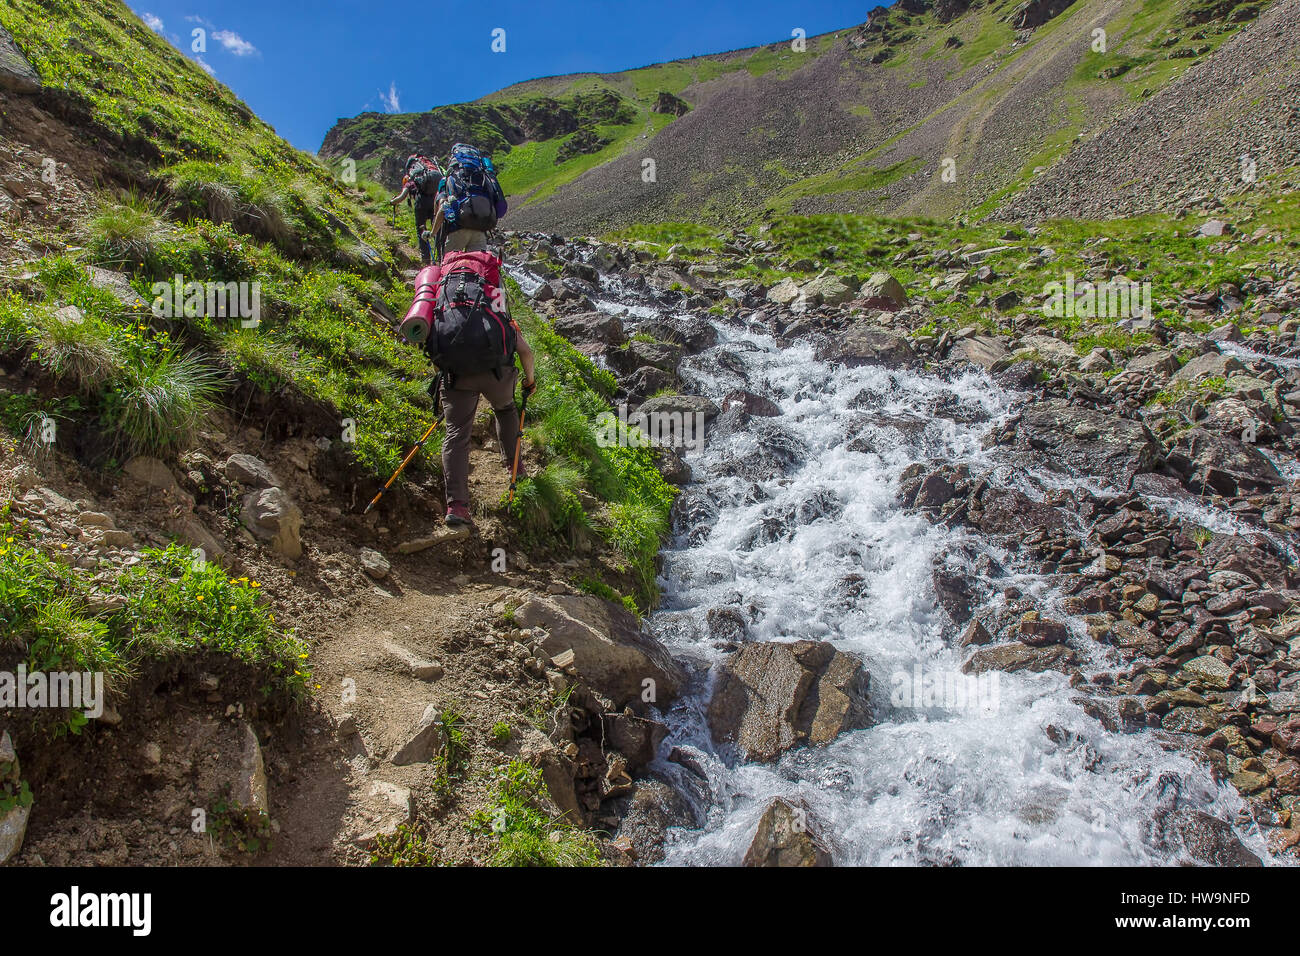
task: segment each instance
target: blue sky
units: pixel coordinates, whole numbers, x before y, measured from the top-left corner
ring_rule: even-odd
[[[127,0],[132,9],[183,52],[196,58],[296,147],[314,152],[336,119],[365,111],[416,112],[438,105],[472,100],[517,81],[572,72],[611,72],[687,56],[736,49],[789,38],[796,27],[811,36],[861,23],[875,4],[840,0],[569,0],[506,0],[447,4],[356,0],[227,0],[205,3],[194,0]],[[493,29],[505,29],[505,53],[492,52]],[[192,52],[194,29],[205,30],[206,53]]]

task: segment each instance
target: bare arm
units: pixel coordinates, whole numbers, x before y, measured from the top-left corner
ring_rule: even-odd
[[[516,323],[512,320],[516,333],[516,348],[521,360],[525,377],[524,385],[530,387],[535,384],[535,359],[533,351]]]
[[[392,204],[395,206],[409,195],[409,185],[404,184],[399,194],[391,200]]]

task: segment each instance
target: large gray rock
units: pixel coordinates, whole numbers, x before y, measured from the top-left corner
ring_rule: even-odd
[[[643,333],[663,342],[682,346],[685,351],[692,354],[712,347],[718,343],[717,329],[708,321],[686,317],[661,317],[644,320],[638,324],[637,331]]]
[[[710,399],[698,396],[675,394],[667,394],[651,398],[639,407],[638,414],[646,415],[679,413],[685,416],[693,416],[702,411],[706,422],[718,416],[720,412],[717,405]]]
[[[777,798],[770,803],[761,817],[754,837],[744,857],[743,865],[747,867],[827,867],[832,865],[832,856],[815,827],[805,806],[793,804],[783,798]]]
[[[841,335],[825,341],[817,348],[817,358],[822,361],[838,362],[850,367],[877,365],[889,367],[912,367],[920,362],[905,336],[860,320]]]
[[[281,482],[264,461],[251,455],[241,453],[232,455],[225,462],[225,473],[227,477],[249,488],[265,488],[279,486]]]
[[[390,758],[392,763],[397,766],[429,762],[445,743],[439,710],[435,704],[428,704],[420,719],[402,744],[398,746]]]
[[[743,760],[772,761],[795,746],[828,744],[844,731],[869,727],[871,720],[869,697],[869,675],[858,658],[819,641],[753,643],[743,647],[721,665],[708,711],[709,725],[716,741],[734,743]]]
[[[1125,367],[1126,371],[1142,375],[1156,375],[1164,378],[1178,369],[1178,360],[1175,354],[1166,350],[1158,350],[1136,357],[1128,361]]]
[[[1035,351],[1042,360],[1053,365],[1071,368],[1076,367],[1080,361],[1080,357],[1072,346],[1068,343],[1052,336],[1039,334],[1033,334],[1022,337],[1019,344],[1019,350],[1030,349]]]
[[[554,330],[576,345],[611,347],[623,344],[626,339],[621,320],[616,316],[600,312],[583,312],[574,314],[557,316],[554,320]]]
[[[977,675],[992,670],[1011,672],[1022,670],[1040,672],[1051,669],[1062,670],[1076,661],[1077,656],[1073,650],[1063,645],[1055,644],[1033,647],[1018,641],[1014,641],[978,648],[964,664],[962,668],[964,673]]]
[[[38,91],[41,85],[40,77],[27,61],[7,31],[0,27],[0,89],[23,93]]]
[[[1024,411],[1016,429],[1017,440],[1042,454],[1044,465],[1059,471],[1075,471],[1100,478],[1120,488],[1127,488],[1136,474],[1154,470],[1161,460],[1162,446],[1144,424],[1099,410],[1079,407],[1060,400],[1049,400],[1033,404]]]
[[[1151,823],[1147,838],[1150,843],[1160,849],[1187,857],[1192,862],[1216,867],[1235,866],[1254,867],[1264,865],[1239,839],[1229,824],[1200,810],[1183,807],[1175,809],[1158,811]]]
[[[702,824],[686,797],[678,790],[661,779],[653,776],[636,781],[631,794],[612,801],[622,817],[617,833],[617,840],[637,864],[654,864],[663,860],[666,830],[672,827],[695,827]]]
[[[291,560],[301,557],[303,551],[300,534],[303,517],[300,509],[283,490],[277,487],[272,487],[246,494],[241,512],[241,522],[257,537],[268,542],[276,552]]]
[[[1181,475],[1189,488],[1200,493],[1213,492],[1224,495],[1236,495],[1269,490],[1285,483],[1276,466],[1253,445],[1241,441],[1234,436],[1220,434],[1198,427],[1182,433],[1168,457],[1168,465]]]
[[[1009,354],[1008,350],[1002,342],[991,336],[973,335],[958,342],[949,353],[949,358],[979,366],[990,371],[1001,360]]]
[[[594,688],[620,708],[635,702],[664,704],[677,696],[685,679],[685,674],[661,643],[642,631],[639,621],[622,606],[590,595],[556,595],[532,598],[515,612],[515,621],[522,627],[543,628],[546,634],[541,643],[546,653],[552,657],[572,649],[577,673]],[[653,687],[653,699],[642,699]]]
[[[622,347],[611,349],[606,352],[606,359],[611,369],[622,376],[630,376],[638,369],[645,367],[657,368],[674,374],[681,361],[683,350],[682,346],[673,343],[647,342],[632,340]]]
[[[906,292],[900,282],[887,272],[879,272],[872,275],[858,290],[858,297],[864,300],[867,306],[888,311],[897,311],[906,307],[908,303]]]
[[[1208,352],[1193,358],[1173,375],[1173,380],[1194,383],[1204,378],[1211,377],[1226,378],[1233,374],[1245,371],[1245,366],[1234,357],[1216,352]]]
[[[834,306],[841,305],[855,298],[855,293],[851,286],[839,277],[829,274],[825,274],[817,277],[802,286],[801,290],[807,302]]]
[[[782,306],[789,307],[802,300],[803,294],[799,285],[792,278],[784,278],[769,289],[766,295],[767,301]]]

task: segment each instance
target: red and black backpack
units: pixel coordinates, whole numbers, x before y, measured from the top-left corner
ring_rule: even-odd
[[[426,353],[438,368],[453,375],[468,375],[497,370],[513,364],[516,346],[516,335],[505,304],[505,292],[500,283],[500,260],[489,252],[458,252],[449,254],[443,259],[434,302],[433,319],[425,347]]]

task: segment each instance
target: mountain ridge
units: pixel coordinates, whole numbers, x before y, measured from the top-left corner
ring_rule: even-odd
[[[1124,0],[1096,3],[904,0],[890,8],[877,7],[860,26],[808,38],[807,53],[795,53],[789,41],[607,74],[571,74],[516,83],[470,104],[435,109],[428,115],[598,87],[626,100],[642,122],[605,130],[596,151],[544,169],[558,151],[535,141],[520,142],[497,156],[516,228],[592,233],[640,222],[692,219],[734,224],[772,213],[848,212],[938,216],[990,212],[1072,148],[1084,131],[1100,128],[1207,56],[1269,5],[1252,2],[1190,0],[1161,4]],[[391,148],[372,141],[362,163],[387,150],[383,168],[395,176],[397,155],[422,143],[409,119],[386,120],[367,113],[368,122],[391,133]],[[661,87],[690,108],[647,124],[649,94]],[[341,134],[355,122],[343,120],[328,134],[320,155],[331,163],[342,158]],[[422,141],[437,153],[455,132]],[[646,160],[654,160],[655,182],[646,182]]]

